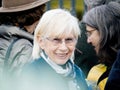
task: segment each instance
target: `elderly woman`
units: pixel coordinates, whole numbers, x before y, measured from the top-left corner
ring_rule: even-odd
[[[60,9],[56,9],[48,11],[42,16],[42,17],[36,28],[35,32],[34,41],[33,52],[32,54],[34,61],[30,64],[26,66],[24,71],[23,72],[23,77],[28,81],[23,81],[26,83],[23,83],[27,89],[32,90],[32,89],[36,90],[40,88],[40,90],[88,90],[88,86],[87,86],[83,73],[80,68],[73,63],[73,56],[78,37],[80,35],[80,31],[78,23],[78,20],[67,11]]]

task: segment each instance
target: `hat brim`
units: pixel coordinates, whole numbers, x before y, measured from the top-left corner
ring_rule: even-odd
[[[23,5],[14,7],[6,8],[1,7],[0,9],[0,13],[5,13],[18,12],[28,10],[39,6],[46,3],[47,2],[51,0],[43,0],[42,2],[38,0],[39,1],[34,2],[30,4]]]

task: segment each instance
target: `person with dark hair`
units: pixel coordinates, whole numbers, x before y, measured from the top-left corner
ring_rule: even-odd
[[[75,64],[76,64],[82,69],[85,74],[86,78],[87,76],[89,71],[93,66],[97,64],[98,61],[97,58],[96,54],[93,48],[90,44],[87,43],[87,38],[85,34],[86,29],[85,28],[85,24],[80,22],[79,25],[79,26],[81,30],[81,34],[82,32],[81,37],[78,38],[78,41],[76,46],[75,55],[75,59],[74,60]]]
[[[87,77],[89,71],[92,67],[98,63],[98,59],[96,55],[95,51],[91,45],[86,42],[87,38],[85,34],[86,28],[85,29],[85,24],[81,22],[82,20],[80,22],[80,28],[82,32],[82,34],[80,38],[78,38],[78,42],[76,47],[75,56],[75,61],[74,59],[75,64],[76,64],[82,69],[86,76]],[[111,1],[120,2],[120,0],[84,0],[84,11],[83,16],[84,16],[86,12],[95,7],[102,5],[107,4]]]
[[[87,43],[87,38],[85,34],[86,29],[85,24],[81,22],[83,20],[81,20],[79,25],[82,32],[80,33],[82,33],[80,38],[78,38],[78,42],[76,46],[75,57],[75,61],[74,59],[75,64],[76,64],[82,69],[85,74],[86,78],[87,76],[89,71],[93,66],[97,64],[98,60],[97,56],[96,55],[95,51],[91,45]],[[86,12],[95,7],[98,6],[102,5],[106,3],[105,0],[84,0],[84,10],[83,17],[86,13]]]
[[[120,11],[119,7],[120,7],[119,3],[115,2],[111,2],[105,5],[101,5],[94,8],[89,11],[84,15],[83,19],[83,23],[87,24],[86,25],[86,34],[88,38],[87,37],[87,42],[91,44],[94,48],[96,52],[99,59],[99,64],[93,67],[90,71],[87,77],[87,80],[92,82],[92,83],[94,82],[99,86],[100,90],[104,90],[104,88],[106,83],[107,77],[108,79],[109,72],[113,63],[116,59],[117,53],[120,48],[120,29],[119,31],[120,25]]]
[[[43,13],[45,12],[45,4],[50,0],[8,0],[2,0],[2,4],[0,8],[0,80],[4,78],[6,80],[17,75],[21,72],[21,68],[25,65],[23,64],[30,62],[31,54],[32,54],[33,42],[33,38],[34,30]],[[3,86],[0,86],[0,90],[3,90],[2,87]],[[9,78],[8,75],[9,76],[11,77]]]

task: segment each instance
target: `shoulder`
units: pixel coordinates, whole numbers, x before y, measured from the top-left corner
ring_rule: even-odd
[[[20,39],[18,38],[14,43],[12,47],[10,57],[14,59],[16,59],[16,61],[21,60],[19,61],[23,61],[23,62],[27,60],[28,61],[31,56],[32,52],[32,48],[33,46],[29,40],[25,39]]]
[[[89,72],[87,78],[89,80],[98,81],[99,77],[106,71],[107,68],[108,67],[103,64],[99,64],[94,66],[93,66]]]
[[[81,68],[74,64],[75,72],[76,72],[76,76],[82,79],[85,79],[85,76],[82,70],[81,69]]]
[[[38,71],[36,70],[40,69],[39,70],[41,69],[42,71],[42,68],[47,66],[47,64],[44,59],[40,57],[40,58],[32,60],[32,62],[31,62],[27,64],[26,63],[25,69],[26,69],[30,70],[31,69],[32,70]],[[29,69],[29,68],[30,68],[30,69]]]
[[[77,83],[79,83],[80,88],[81,86],[81,90],[88,90],[88,88],[89,88],[85,79],[85,76],[82,70],[81,69],[81,68],[74,64],[75,71],[76,73],[76,77]]]
[[[97,71],[95,70],[103,72],[107,69],[107,66],[104,64],[98,64],[94,66],[93,66],[90,71],[94,70]]]
[[[115,69],[116,67],[118,70],[118,67],[120,71],[120,49],[117,54],[117,56],[115,62],[113,63],[112,70],[111,71]]]
[[[117,54],[117,56],[115,62],[114,62],[112,67],[111,72],[119,70],[118,71],[119,73],[120,67],[120,49]],[[116,71],[116,73],[117,73],[117,72]]]
[[[80,67],[75,64],[74,65],[75,71],[82,73],[82,71]]]
[[[120,51],[119,49],[117,56],[117,57],[113,65],[109,75],[108,80],[105,87],[106,90],[114,90],[112,89],[116,90],[119,90],[120,88],[120,84],[119,86],[120,80]]]
[[[27,47],[25,48],[29,47],[29,48],[33,46],[33,44],[28,40],[24,38],[18,38],[18,39],[15,44],[15,45],[19,45],[21,47],[25,47],[23,48]]]

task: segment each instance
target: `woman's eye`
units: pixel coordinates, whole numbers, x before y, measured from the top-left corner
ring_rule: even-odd
[[[57,38],[54,38],[53,41],[56,42],[61,42],[61,39]]]
[[[66,39],[67,42],[70,42],[74,40],[71,38]]]

